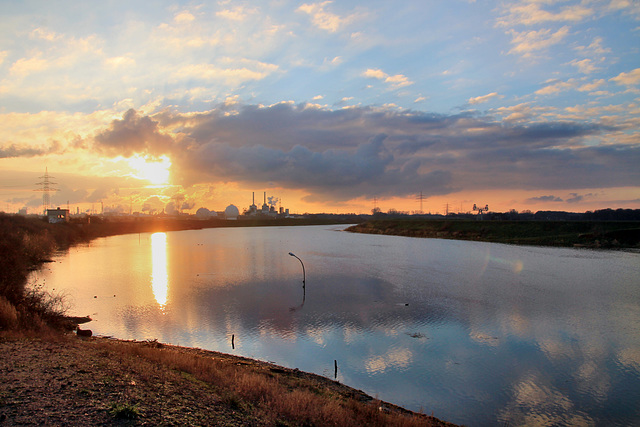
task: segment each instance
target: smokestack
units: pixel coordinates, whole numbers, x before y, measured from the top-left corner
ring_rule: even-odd
[[[264,193],[264,204],[266,204],[266,190]]]
[[[252,192],[252,204],[255,205],[255,192]]]

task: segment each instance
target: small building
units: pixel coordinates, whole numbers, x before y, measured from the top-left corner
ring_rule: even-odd
[[[69,218],[69,209],[62,209],[59,207],[56,209],[47,209],[47,217],[49,223],[61,223],[68,222]]]

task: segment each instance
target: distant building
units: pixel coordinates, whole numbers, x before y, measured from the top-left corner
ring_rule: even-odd
[[[261,213],[264,215],[268,215],[269,213],[269,205],[267,205],[266,200],[266,192],[264,192],[264,201],[261,209]]]
[[[227,220],[237,220],[237,219],[239,215],[239,210],[236,206],[232,204],[227,207],[224,212],[224,215]]]
[[[56,209],[47,209],[47,217],[49,223],[61,223],[68,222],[69,218],[69,209],[62,209],[59,207]]]
[[[267,200],[266,192],[264,192],[264,200],[260,210],[255,203],[255,191],[252,195],[252,203],[248,209],[244,209],[243,218],[251,217],[272,218],[285,217],[289,216],[289,209],[284,209],[280,206],[279,211],[275,206],[278,200],[279,199],[270,197],[268,201]]]
[[[253,215],[253,216],[257,215],[257,207],[255,204],[255,192],[253,192],[253,201],[251,206],[250,204],[248,211],[247,210],[247,215]]]
[[[197,210],[196,214],[195,214],[198,219],[209,219],[213,217],[217,217],[218,216],[216,212],[214,211],[210,211],[209,209],[202,207]]]

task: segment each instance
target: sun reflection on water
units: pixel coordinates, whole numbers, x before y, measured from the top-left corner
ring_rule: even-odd
[[[168,286],[167,257],[167,249],[166,234],[162,232],[151,234],[152,264],[152,288],[154,296],[158,304],[163,308],[167,304]]]

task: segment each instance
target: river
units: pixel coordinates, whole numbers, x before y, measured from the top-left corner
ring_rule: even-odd
[[[640,253],[518,246],[478,242],[356,234],[342,231],[344,226],[225,228],[108,237],[69,249],[34,274],[31,280],[65,296],[74,315],[90,315],[94,320],[88,325],[96,334],[136,340],[156,339],[161,342],[220,351],[268,361],[332,378],[384,400],[449,421],[473,426],[510,425],[640,425]]]

